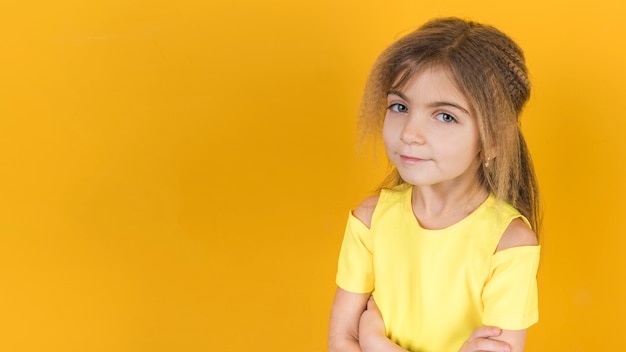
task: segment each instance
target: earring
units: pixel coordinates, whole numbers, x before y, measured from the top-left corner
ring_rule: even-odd
[[[486,159],[488,160],[484,163],[484,166],[485,168],[489,168],[489,163],[490,159]]]

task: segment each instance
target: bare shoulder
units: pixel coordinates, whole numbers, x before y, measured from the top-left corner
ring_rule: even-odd
[[[504,232],[501,238],[496,251],[497,252],[513,247],[538,245],[537,236],[525,222],[519,218],[517,218],[512,221]]]
[[[372,216],[378,202],[379,195],[375,195],[365,199],[353,212],[353,215],[369,228],[371,226],[371,222]]]

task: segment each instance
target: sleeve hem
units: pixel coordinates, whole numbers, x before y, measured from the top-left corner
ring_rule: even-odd
[[[374,289],[368,285],[359,284],[356,280],[351,280],[344,277],[338,274],[336,278],[336,282],[337,286],[347,291],[354,293],[371,293]]]
[[[523,317],[513,317],[501,316],[483,317],[483,324],[489,326],[496,326],[502,329],[509,330],[519,330],[526,329],[538,322],[538,312],[535,312]]]

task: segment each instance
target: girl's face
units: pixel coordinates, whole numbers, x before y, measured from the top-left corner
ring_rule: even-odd
[[[387,99],[388,107],[383,126],[383,140],[389,158],[405,181],[416,186],[454,187],[462,184],[469,185],[478,182],[477,171],[480,165],[479,152],[479,132],[476,119],[470,115],[470,105],[467,99],[459,90],[448,70],[437,67],[424,69],[410,79],[401,91],[390,91]]]

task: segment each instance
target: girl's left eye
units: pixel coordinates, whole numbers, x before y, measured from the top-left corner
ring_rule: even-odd
[[[404,105],[399,103],[393,103],[387,108],[393,112],[404,113],[408,112],[408,108]]]
[[[457,122],[457,121],[454,116],[451,115],[446,113],[440,113],[435,117],[439,120],[446,123],[450,123]]]

